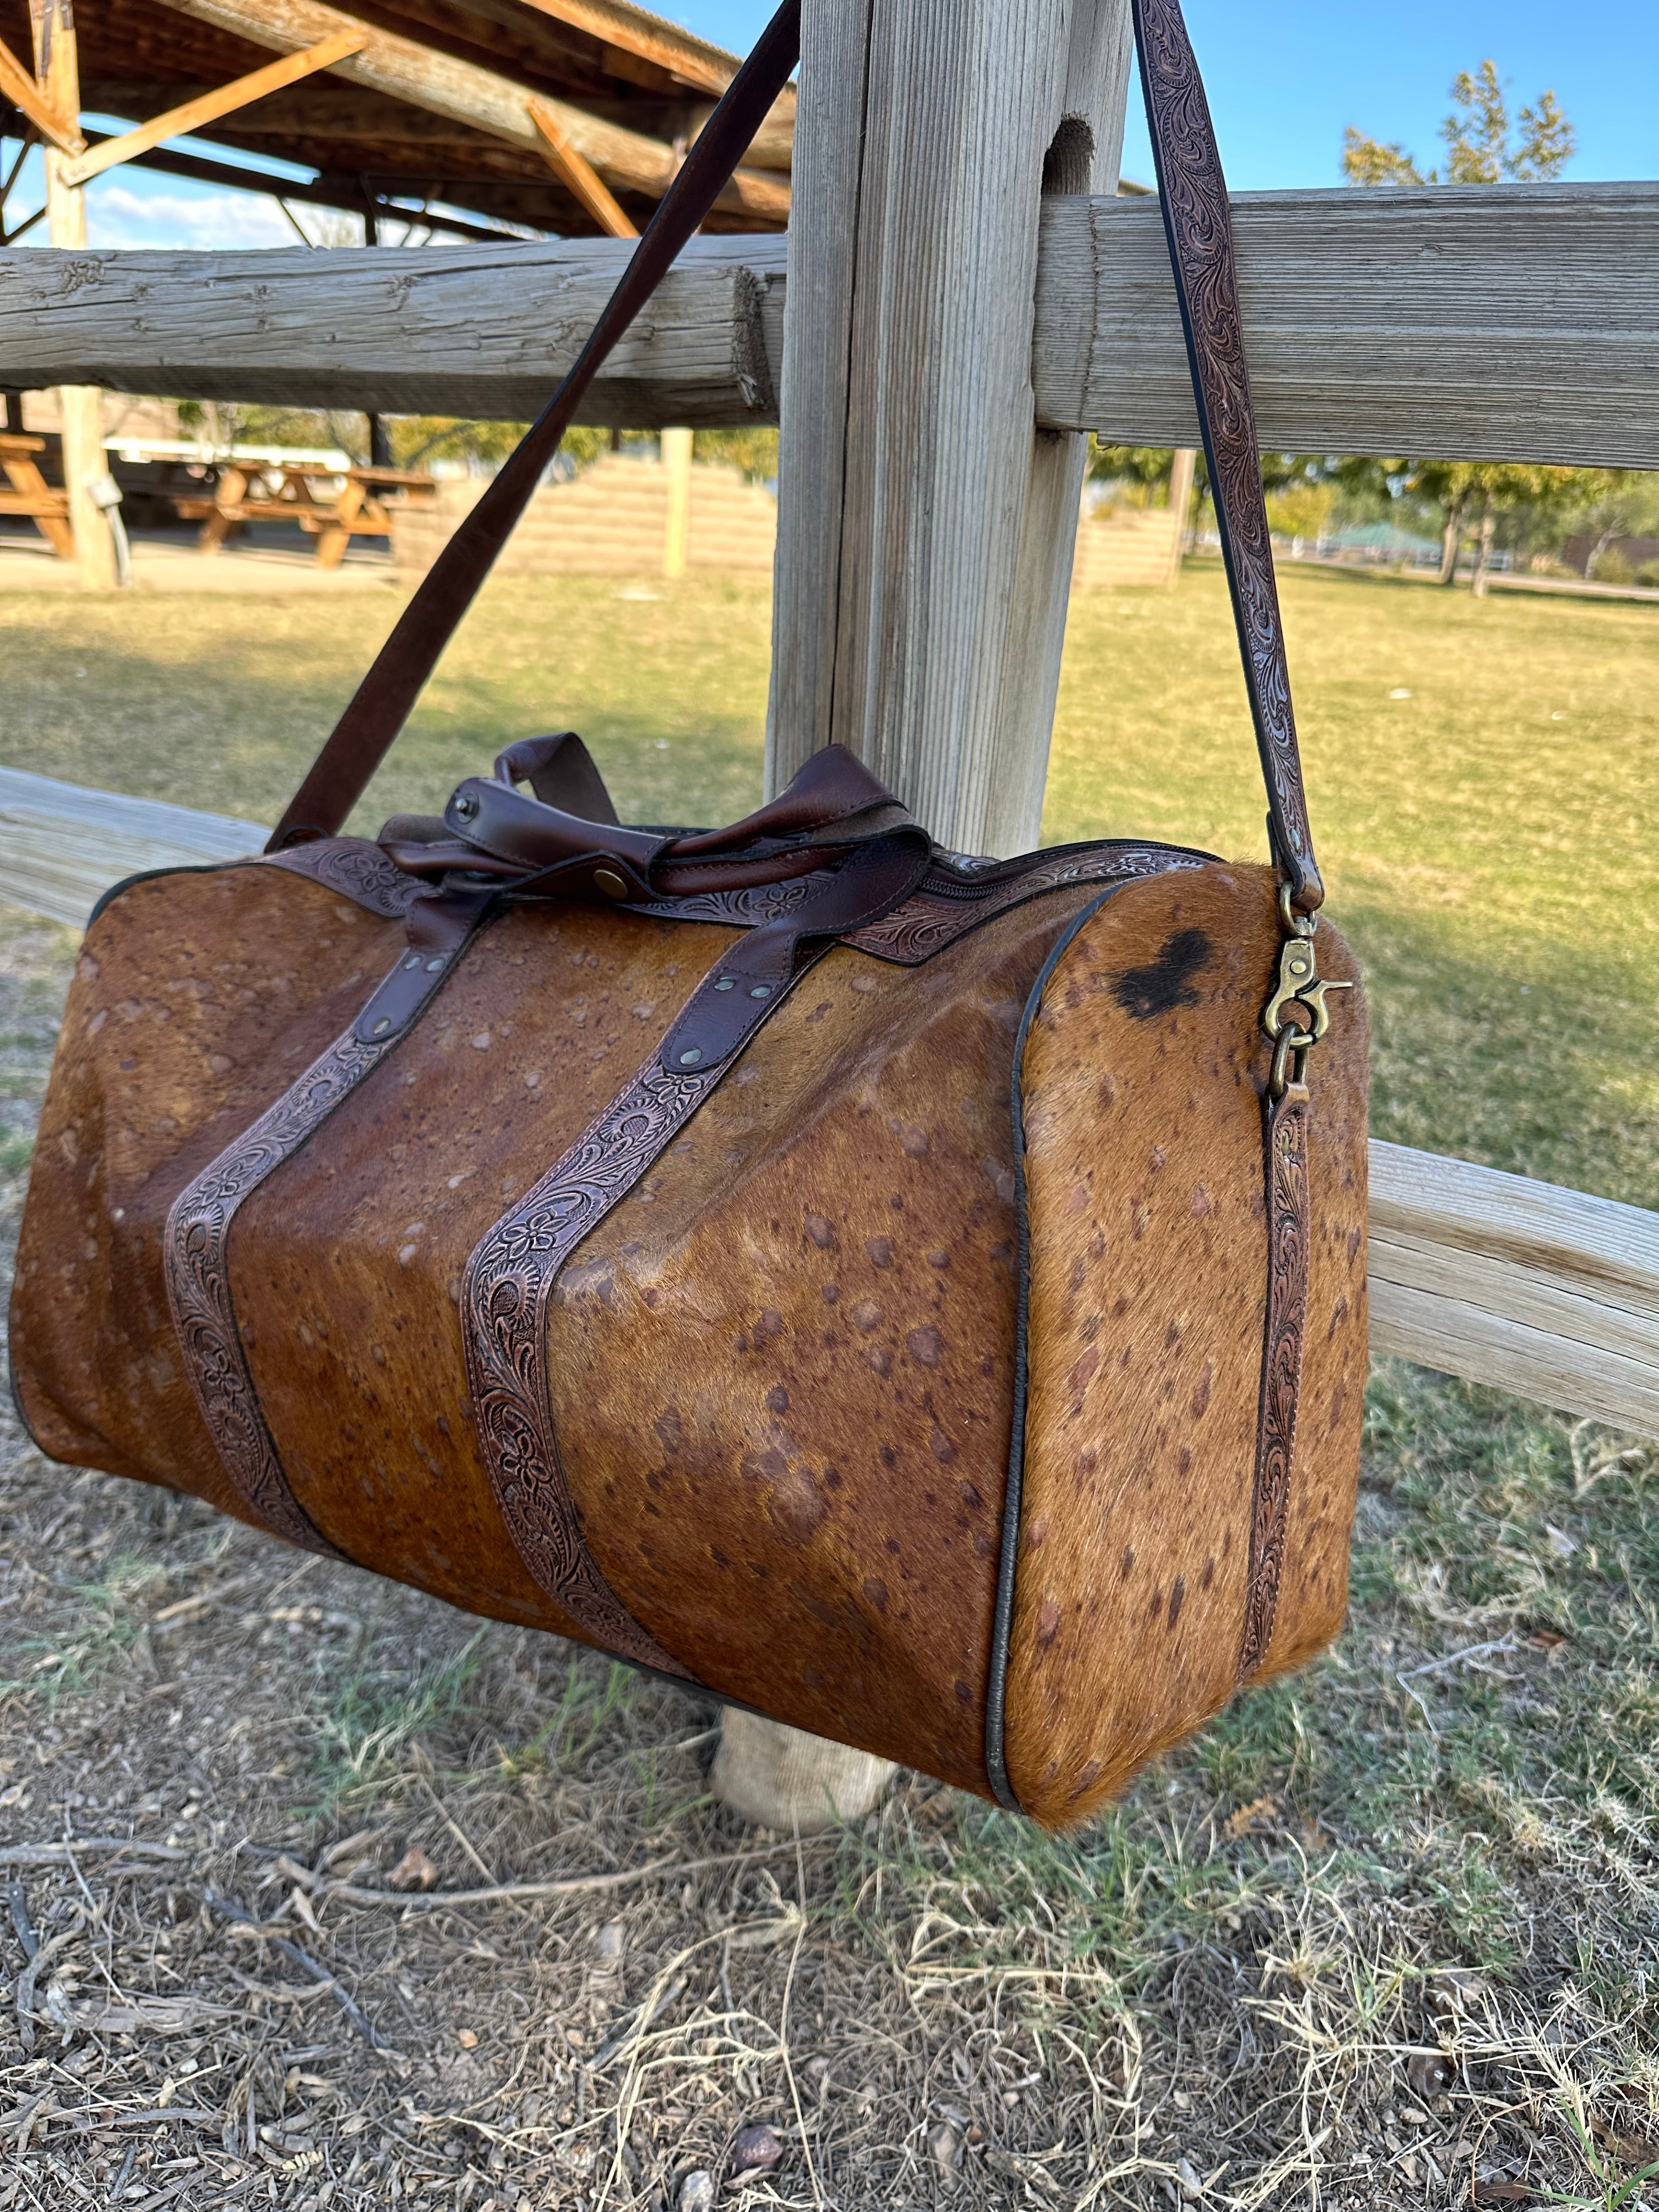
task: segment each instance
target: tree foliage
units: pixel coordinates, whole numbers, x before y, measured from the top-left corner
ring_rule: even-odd
[[[1435,184],[1468,185],[1547,180],[1558,177],[1575,150],[1577,132],[1549,88],[1533,104],[1521,107],[1512,126],[1504,82],[1489,57],[1474,72],[1460,71],[1449,89],[1454,106],[1439,128],[1447,153],[1443,169],[1423,170],[1402,144],[1370,138],[1351,125],[1345,129],[1341,167],[1345,183],[1363,186]]]

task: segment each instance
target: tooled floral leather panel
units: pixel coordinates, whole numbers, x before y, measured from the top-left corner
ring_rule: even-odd
[[[318,840],[277,853],[261,855],[252,865],[273,866],[309,877],[369,911],[388,919],[401,918],[425,887],[421,878],[398,867],[376,843],[359,838],[339,837]]]
[[[457,912],[441,910],[429,898],[410,927],[410,942],[353,1025],[323,1052],[273,1104],[180,1191],[167,1213],[162,1240],[167,1297],[185,1374],[230,1482],[263,1527],[296,1545],[334,1557],[343,1556],[319,1532],[295,1497],[262,1412],[236,1322],[228,1265],[229,1240],[237,1213],[247,1198],[311,1137],[331,1113],[397,1044],[453,968],[455,957],[485,910],[482,900]],[[375,1036],[374,1014],[382,1006],[391,1012]]]
[[[168,1212],[162,1243],[168,1299],[186,1374],[228,1477],[261,1525],[293,1544],[331,1556],[340,1556],[316,1528],[294,1495],[261,1411],[235,1321],[228,1263],[229,1236],[240,1204],[295,1151],[391,1047],[391,1042],[365,1044],[349,1030],[318,1057],[288,1091],[180,1192]]]
[[[1311,1232],[1308,1151],[1310,1109],[1307,1091],[1297,1084],[1267,1110],[1267,1190],[1269,1242],[1261,1401],[1252,1493],[1249,1577],[1238,1670],[1241,1683],[1258,1669],[1272,1640],[1284,1570],[1308,1310]]]
[[[1163,210],[1237,617],[1243,659],[1279,853],[1295,884],[1298,903],[1310,910],[1323,898],[1309,824],[1261,472],[1257,435],[1242,331],[1228,197],[1204,89],[1177,0],[1133,0],[1137,39]]]
[[[547,1315],[557,1275],[577,1243],[634,1188],[725,1072],[721,1066],[697,1073],[666,1073],[653,1058],[520,1201],[493,1225],[470,1257],[461,1291],[469,1387],[477,1433],[498,1504],[520,1554],[538,1584],[600,1647],[688,1680],[696,1679],[644,1629],[607,1583],[582,1534],[560,1458],[547,1388]]]

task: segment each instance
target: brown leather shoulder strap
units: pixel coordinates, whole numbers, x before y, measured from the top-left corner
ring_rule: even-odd
[[[1269,806],[1269,828],[1275,856],[1297,911],[1313,913],[1324,897],[1309,824],[1260,465],[1260,452],[1243,343],[1228,196],[1207,102],[1178,0],[1132,0],[1135,33],[1163,215]]]
[[[784,0],[708,120],[637,245],[624,275],[557,392],[446,547],[409,604],[276,829],[267,850],[337,834],[381,761],[523,511],[600,366],[697,229],[736,168],[799,58],[800,0]]]

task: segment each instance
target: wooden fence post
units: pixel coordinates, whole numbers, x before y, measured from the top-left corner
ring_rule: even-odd
[[[665,578],[676,579],[686,574],[689,555],[694,433],[690,428],[667,428],[660,433],[661,457],[666,477],[666,501],[663,569]]]
[[[775,789],[823,743],[845,743],[898,792],[943,842],[959,849],[1006,854],[1036,843],[1085,453],[1083,434],[1036,429],[1030,362],[1042,195],[1111,191],[1116,181],[1130,44],[1125,0],[806,0],[794,163],[784,361],[769,783]]]
[[[118,580],[114,540],[106,516],[88,495],[88,482],[108,473],[101,432],[101,392],[94,386],[59,386],[64,479],[70,495],[70,515],[81,583],[90,589],[113,589]],[[36,74],[52,106],[65,118],[78,118],[80,97],[76,38],[70,0],[30,0]],[[44,150],[50,239],[53,246],[85,249],[88,237],[82,189],[67,183],[60,173],[69,157],[48,144]]]

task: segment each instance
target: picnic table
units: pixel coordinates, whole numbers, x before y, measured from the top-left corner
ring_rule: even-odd
[[[317,538],[317,564],[326,570],[338,567],[353,536],[390,538],[392,526],[390,503],[426,504],[436,497],[436,480],[426,472],[381,467],[334,467],[325,462],[232,461],[219,464],[216,483],[210,493],[174,495],[173,505],[182,519],[204,521],[198,544],[204,554],[216,554],[233,532],[252,520],[293,521]]]
[[[62,559],[74,559],[75,550],[67,490],[49,486],[35,456],[46,450],[47,441],[40,436],[9,432],[0,433],[0,466],[11,489],[0,492],[0,514],[30,518]]]

